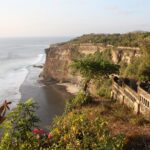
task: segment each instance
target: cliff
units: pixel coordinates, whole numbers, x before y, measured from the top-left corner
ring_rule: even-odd
[[[71,63],[72,59],[81,57],[84,55],[93,54],[98,51],[100,52],[104,52],[104,51],[109,49],[111,53],[111,58],[114,63],[118,63],[122,61],[124,61],[130,64],[131,58],[136,57],[138,57],[140,54],[140,49],[136,47],[115,47],[111,45],[104,46],[103,44],[99,43],[100,44],[90,43],[75,44],[71,43],[66,43],[64,44],[60,44],[52,45],[48,48],[45,50],[46,54],[46,60],[43,73],[43,76],[46,80],[55,79],[62,82],[67,82],[67,81],[75,83],[80,83],[81,79],[81,77],[76,75],[77,76],[73,76],[69,67],[70,63]]]

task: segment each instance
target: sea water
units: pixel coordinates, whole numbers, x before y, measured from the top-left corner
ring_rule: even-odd
[[[0,38],[0,104],[5,100],[12,101],[13,103],[13,108],[18,103],[21,97],[21,95],[19,89],[21,85],[27,76],[30,70],[29,67],[34,65],[35,64],[44,62],[45,54],[44,49],[48,47],[49,47],[50,44],[64,41],[70,38]]]

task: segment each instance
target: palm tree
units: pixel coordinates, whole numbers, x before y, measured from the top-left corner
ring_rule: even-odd
[[[0,123],[4,120],[6,112],[6,111],[10,109],[9,104],[10,106],[11,102],[7,102],[7,100],[3,101],[5,102],[0,106]]]

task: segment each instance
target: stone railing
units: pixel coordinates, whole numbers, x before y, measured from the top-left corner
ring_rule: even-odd
[[[133,90],[130,86],[126,84],[122,81],[120,84],[118,79],[118,82],[117,80],[113,80],[112,90],[112,94],[111,94],[113,99],[119,100],[122,104],[125,104],[130,107],[133,108],[134,112],[137,114],[141,113],[142,114],[147,118],[150,119],[150,94],[144,90],[144,89],[137,85],[137,91]]]

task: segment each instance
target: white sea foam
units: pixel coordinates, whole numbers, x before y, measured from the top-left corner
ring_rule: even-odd
[[[12,107],[13,107],[18,103],[20,98],[21,98],[21,93],[20,95],[19,88],[20,86],[24,80],[28,72],[29,71],[25,68],[23,68],[16,71],[13,71],[5,75],[5,77],[1,78],[0,79],[0,84],[1,82],[0,89],[0,95],[1,101],[5,100],[5,99],[14,102],[12,103]]]
[[[39,64],[44,64],[45,60],[45,54],[39,54],[37,60],[33,63],[38,65]]]
[[[60,42],[66,40],[63,38],[58,39],[52,38],[7,38],[1,39],[0,37],[0,104],[6,99],[13,101],[13,107],[18,103],[21,97],[21,95],[19,91],[20,86],[24,83],[25,83],[24,80],[29,79],[31,85],[35,81],[32,81],[32,76],[29,76],[31,70],[35,75],[36,71],[33,71],[33,69],[37,70],[37,73],[41,69],[32,67],[35,64],[39,65],[43,64],[45,59],[45,55],[40,53],[44,53],[44,49],[49,46],[50,43]],[[37,76],[38,78],[38,74],[36,74]]]
[[[21,85],[24,81],[27,76],[30,70],[29,67],[35,64],[39,64],[44,63],[45,54],[39,54],[37,58],[32,58],[24,60],[13,60],[13,64],[11,61],[10,64],[8,59],[6,66],[5,64],[2,65],[0,73],[0,103],[2,103],[5,99],[13,102],[11,106],[11,108],[14,108],[19,101],[21,97],[21,95],[19,91]]]

